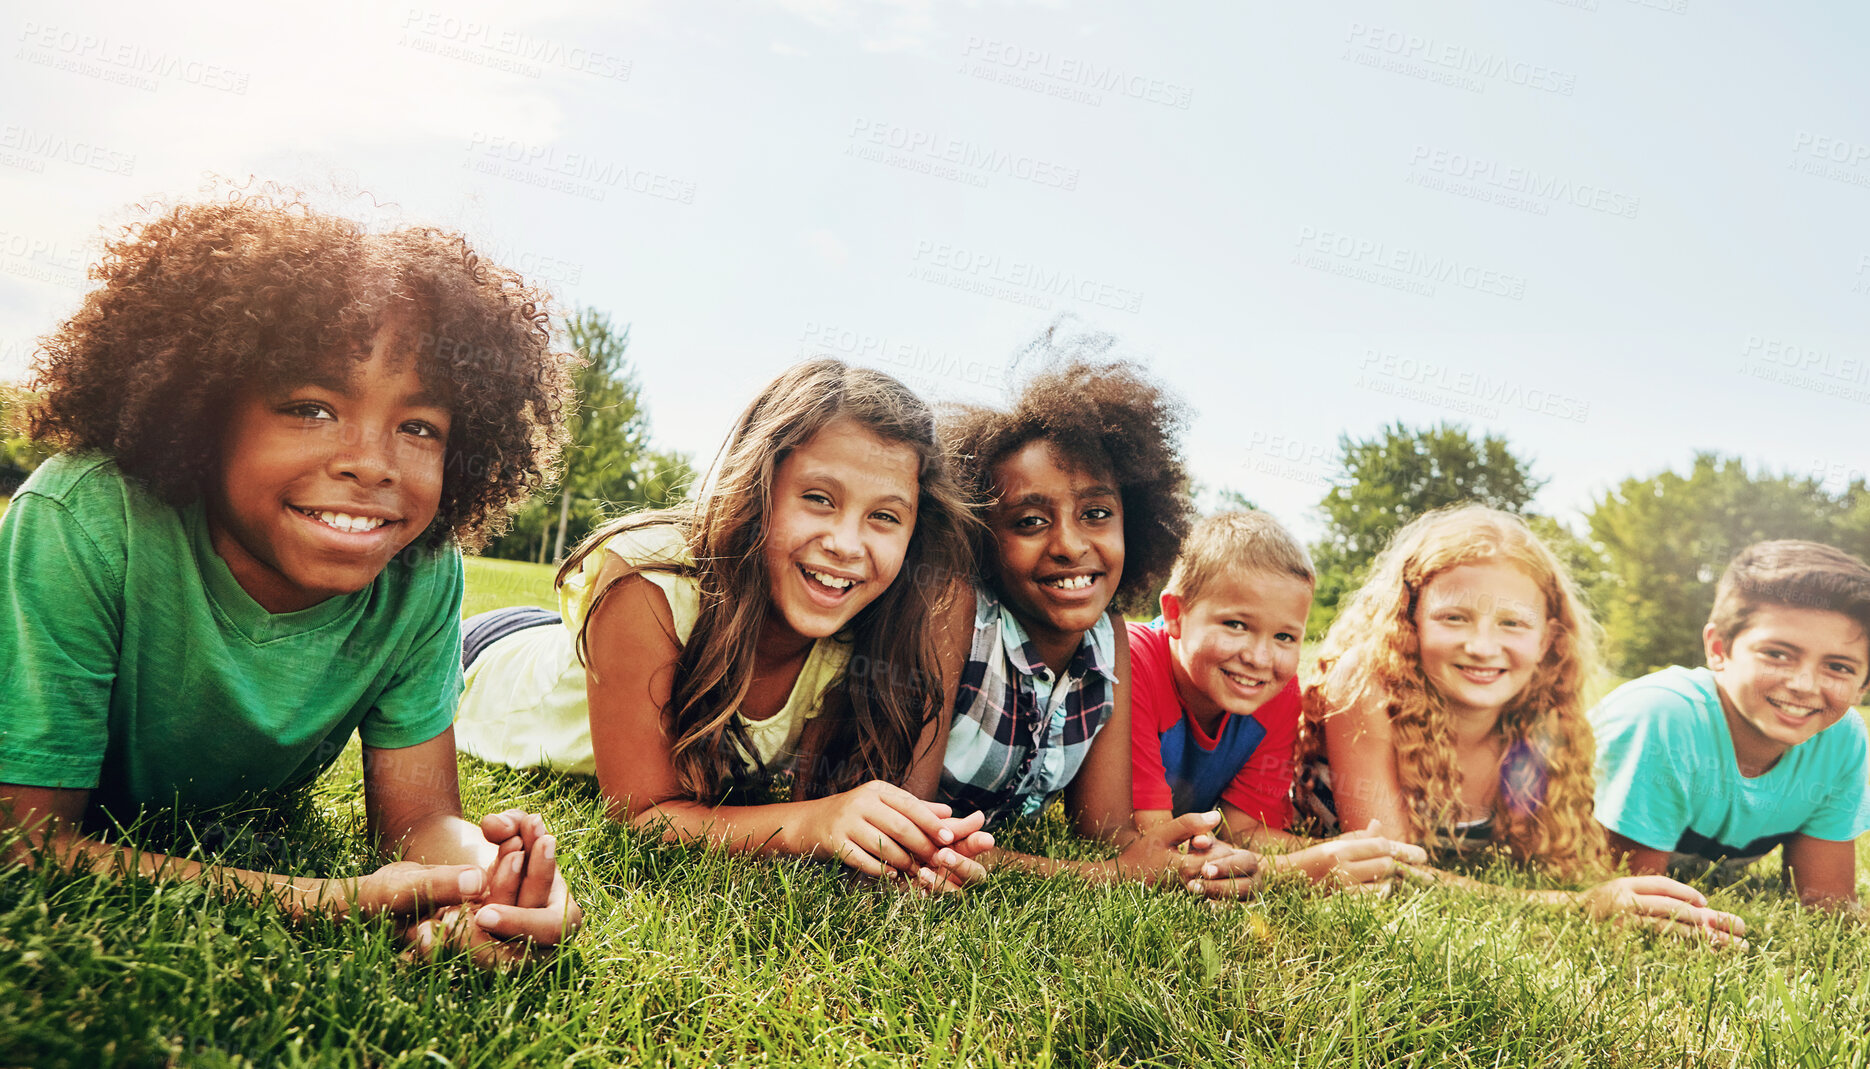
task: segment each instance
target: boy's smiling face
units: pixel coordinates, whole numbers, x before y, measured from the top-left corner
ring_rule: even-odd
[[[1739,763],[1748,775],[1762,774],[1787,751],[1837,723],[1863,695],[1870,666],[1870,639],[1850,617],[1836,611],[1767,604],[1757,606],[1731,643],[1724,642],[1711,624],[1703,632],[1708,665],[1714,672]]]
[[[1164,621],[1171,645],[1174,679],[1183,707],[1213,735],[1222,715],[1251,715],[1292,680],[1298,669],[1302,637],[1313,594],[1312,584],[1288,574],[1258,570],[1223,574],[1191,603],[1167,592],[1162,597]]]
[[[211,542],[243,589],[270,613],[293,612],[368,586],[393,558],[427,529],[439,509],[451,411],[427,391],[418,373],[410,323],[390,323],[378,331],[366,362],[338,361],[331,377],[276,392],[245,391],[235,399],[222,437],[220,472],[207,500]]]

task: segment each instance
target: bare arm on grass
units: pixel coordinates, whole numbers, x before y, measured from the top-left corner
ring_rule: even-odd
[[[665,720],[680,651],[667,598],[645,577],[635,574],[613,581],[593,612],[586,631],[591,732],[599,782],[613,818],[641,827],[658,827],[670,841],[704,840],[733,851],[765,855],[786,854],[831,858],[874,878],[890,872],[915,873],[932,890],[943,890],[942,881],[920,876],[922,870],[947,869],[956,884],[978,879],[982,872],[974,861],[944,848],[980,829],[980,814],[961,820],[897,785],[878,780],[829,797],[756,806],[712,806],[691,796],[679,783]]]

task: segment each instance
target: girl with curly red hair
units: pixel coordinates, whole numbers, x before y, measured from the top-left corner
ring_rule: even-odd
[[[461,819],[451,723],[460,686],[459,623],[464,574],[458,546],[478,546],[545,477],[559,452],[568,397],[567,354],[553,351],[543,297],[511,272],[480,261],[461,236],[424,228],[377,235],[288,197],[259,194],[160,210],[110,243],[79,311],[43,343],[35,364],[30,433],[62,448],[21,487],[0,525],[0,725],[0,818],[22,831],[14,852],[108,873],[123,866],[156,877],[200,877],[278,898],[288,909],[397,915],[419,948],[452,942],[485,961],[511,960],[576,928],[580,914],[555,866],[556,843],[537,816],[511,809],[474,825]],[[91,834],[147,805],[215,806],[308,783],[337,757],[354,731],[362,735],[367,820],[378,849],[399,859],[357,879],[323,880],[216,866],[106,842]]]
[[[1592,814],[1594,748],[1582,693],[1597,667],[1597,626],[1561,562],[1519,517],[1478,505],[1431,512],[1404,527],[1376,559],[1369,577],[1330,627],[1316,662],[1317,679],[1305,688],[1295,800],[1324,835],[1378,821],[1385,833],[1447,855],[1481,844],[1502,846],[1518,860],[1566,877],[1599,873],[1605,860],[1604,834]],[[1581,893],[1549,892],[1537,896],[1554,903],[1577,902],[1599,918],[1630,913],[1670,929],[1737,934],[1739,918],[1708,909],[1701,893],[1663,877],[1632,877],[1603,883]]]

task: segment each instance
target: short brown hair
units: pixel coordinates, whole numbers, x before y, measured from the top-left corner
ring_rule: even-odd
[[[1303,546],[1273,517],[1259,510],[1225,512],[1202,520],[1189,532],[1173,565],[1165,592],[1174,594],[1186,604],[1192,604],[1227,573],[1262,571],[1289,575],[1316,586],[1316,573]]]
[[[1714,605],[1708,622],[1728,647],[1748,625],[1754,612],[1763,605],[1838,612],[1851,619],[1866,635],[1870,637],[1870,566],[1858,557],[1831,546],[1810,541],[1778,540],[1749,545],[1733,558],[1718,581]]]

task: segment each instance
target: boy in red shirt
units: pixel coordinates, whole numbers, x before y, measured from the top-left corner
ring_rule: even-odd
[[[1134,819],[1140,831],[1184,813],[1221,809],[1223,823],[1218,835],[1241,847],[1295,851],[1266,859],[1267,867],[1296,869],[1317,880],[1329,874],[1341,882],[1359,883],[1393,874],[1395,860],[1415,852],[1366,832],[1314,847],[1285,831],[1292,814],[1288,797],[1301,706],[1296,676],[1316,575],[1302,546],[1265,512],[1224,513],[1201,522],[1185,540],[1161,600],[1160,624],[1130,624]]]

